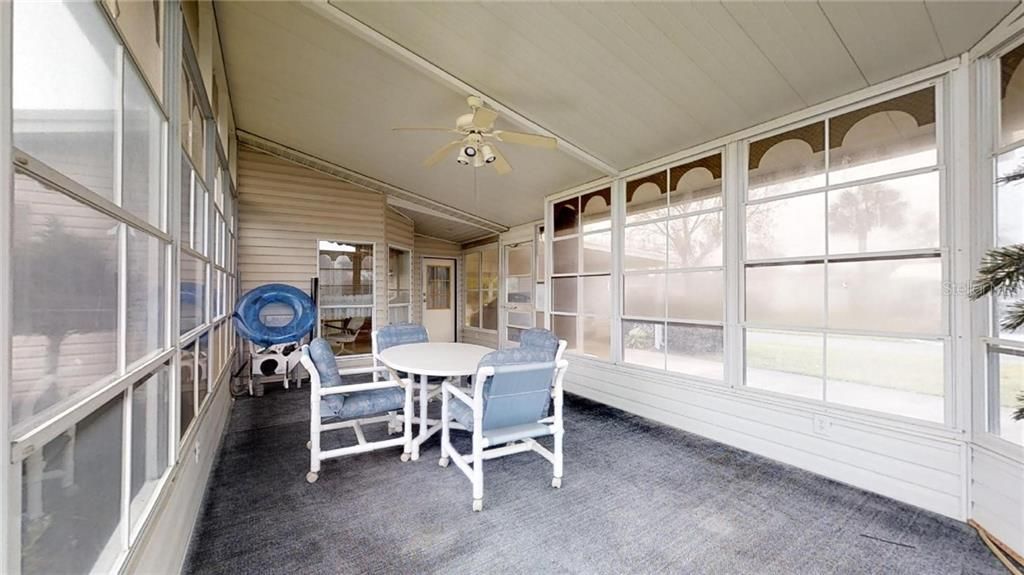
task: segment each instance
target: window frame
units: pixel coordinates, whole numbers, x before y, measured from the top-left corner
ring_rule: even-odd
[[[370,297],[371,303],[365,304],[324,305],[317,302],[316,308],[317,312],[316,335],[321,338],[322,321],[321,310],[328,309],[349,309],[356,308],[369,310],[365,317],[370,320],[372,329],[378,329],[376,316],[377,308],[378,257],[380,256],[377,242],[357,241],[346,239],[325,239],[317,238],[314,242],[314,252],[316,260],[317,284],[322,289],[322,283],[320,279],[320,266],[319,262],[320,250],[319,243],[323,241],[356,246],[370,246],[371,250],[373,265],[371,269],[372,276]],[[346,355],[345,358],[359,358],[371,356],[372,350],[366,352]]]
[[[495,301],[497,306],[501,306],[501,257],[499,242],[495,241],[482,245],[473,247],[462,252],[459,263],[463,266],[463,286],[461,300],[463,315],[460,325],[461,329],[484,334],[491,334],[498,335],[501,321],[499,308],[494,329],[483,328],[483,294],[487,292],[483,288],[483,251],[494,251],[498,265],[496,275],[497,283],[494,289]],[[470,291],[478,293],[479,315],[479,325],[469,325],[468,320],[468,300]],[[477,270],[477,288],[473,289],[468,287],[468,271],[469,267],[466,258],[475,254],[479,259]],[[426,289],[426,280],[424,276],[424,292]]]
[[[408,259],[407,268],[407,276],[409,279],[409,301],[406,303],[392,304],[389,299],[387,304],[388,323],[391,324],[391,310],[404,307],[407,311],[406,322],[412,322],[413,296],[413,249],[398,243],[388,243],[387,246],[389,256],[388,261],[388,284],[387,289],[389,298],[391,294],[392,289],[390,284],[392,271],[390,265],[391,260],[390,255],[392,250],[400,251],[406,254]],[[396,288],[400,291],[400,288]]]

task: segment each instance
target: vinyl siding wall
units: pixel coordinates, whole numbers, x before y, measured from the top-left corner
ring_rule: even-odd
[[[972,445],[972,493],[971,517],[993,535],[1019,553],[1024,555],[1024,467],[1017,461],[978,445]]]
[[[239,215],[238,264],[242,294],[262,284],[275,282],[288,284],[309,292],[310,280],[317,275],[317,241],[322,239],[358,243],[373,243],[375,247],[375,319],[378,325],[387,322],[387,274],[386,199],[379,193],[358,190],[332,177],[253,150],[244,149],[239,152]]]

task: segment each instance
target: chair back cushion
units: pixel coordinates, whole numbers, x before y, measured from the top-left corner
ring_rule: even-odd
[[[483,383],[484,412],[482,419],[482,429],[487,430],[534,423],[546,416],[550,399],[551,388],[554,380],[555,364],[551,355],[542,349],[520,347],[513,349],[492,352],[483,357],[479,365],[493,367],[496,373]]]
[[[377,331],[377,352],[399,345],[417,343],[424,343],[429,341],[427,331],[423,325],[411,323],[401,323],[384,326]]]
[[[529,348],[540,349],[545,351],[550,354],[549,359],[554,359],[559,344],[559,340],[551,331],[541,328],[532,328],[525,331],[521,334],[520,341],[521,346]]]
[[[329,343],[324,338],[315,338],[308,346],[309,354],[319,376],[321,387],[332,387],[342,385],[343,381],[338,369],[333,351]]]

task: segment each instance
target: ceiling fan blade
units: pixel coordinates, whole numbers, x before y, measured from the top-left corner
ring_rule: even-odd
[[[473,128],[484,131],[489,130],[493,127],[494,122],[498,116],[497,111],[482,107],[474,108],[474,112],[471,124],[472,124]]]
[[[429,127],[397,127],[392,129],[392,131],[433,131],[440,132],[461,133],[451,128]]]
[[[447,154],[461,143],[461,140],[455,140],[437,150],[437,151],[423,162],[423,167],[431,167],[443,159]]]
[[[492,152],[495,157],[493,164],[496,170],[499,175],[504,175],[512,171],[512,167],[505,159],[499,150],[492,147]]]
[[[555,138],[541,135],[510,131],[497,130],[492,133],[494,137],[503,142],[526,145],[551,149],[555,149],[557,145],[557,141]]]

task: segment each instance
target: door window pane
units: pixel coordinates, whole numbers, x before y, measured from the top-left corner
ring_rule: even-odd
[[[577,351],[576,330],[576,316],[572,315],[551,315],[552,330],[557,337],[567,341],[567,346],[566,351]]]
[[[532,301],[534,285],[530,276],[522,276],[520,277],[507,277],[505,281],[506,289],[506,299],[508,303],[530,304]]]
[[[480,292],[475,290],[471,290],[466,293],[465,323],[469,327],[475,327],[479,328],[481,319],[480,314]]]
[[[131,503],[130,507],[131,523],[133,527],[137,524],[146,505],[155,493],[156,485],[168,466],[170,387],[170,366],[165,365],[149,376],[134,385],[132,395],[131,470]]]
[[[825,186],[824,122],[818,122],[753,142],[748,147],[748,199],[755,199],[776,196]]]
[[[163,124],[163,115],[134,66],[126,60],[125,69],[123,165],[123,207],[152,224],[163,229],[161,218],[161,207],[163,186],[161,169],[164,149]]]
[[[623,269],[627,271],[665,269],[667,253],[667,240],[668,222],[663,222],[626,227],[624,233]]]
[[[579,255],[578,238],[571,238],[567,239],[554,241],[552,245],[552,274],[573,274],[577,273],[579,269],[578,262]]]
[[[679,324],[667,324],[667,370],[709,379],[722,380],[724,372],[724,353],[723,328],[718,326],[710,326]]]
[[[98,4],[91,2],[65,1],[38,2],[20,1],[13,4],[13,64],[12,81],[14,145],[106,199],[113,201],[116,116],[118,105],[118,46],[113,33]]]
[[[121,548],[121,488],[123,431],[122,396],[117,396],[68,430],[26,458],[22,464],[21,515],[21,573],[26,574],[85,573],[110,571]]]
[[[13,251],[12,255],[13,301],[11,388],[12,413],[15,424],[60,402],[89,386],[113,375],[117,369],[117,308],[119,279],[117,245],[119,224],[110,218],[24,175],[17,174],[14,179]]]
[[[823,326],[825,318],[824,301],[825,288],[824,264],[811,264],[747,267],[745,284],[746,294],[746,321],[765,324],[791,326]]]
[[[480,252],[473,252],[465,255],[464,260],[466,279],[466,289],[471,291],[480,289]]]
[[[611,249],[612,236],[611,232],[603,232],[588,234],[583,236],[583,273],[610,273],[612,256]]]
[[[511,276],[528,276],[532,274],[531,261],[533,258],[533,244],[531,243],[506,248],[507,266],[507,273]]]
[[[623,315],[632,317],[655,318],[663,318],[665,313],[665,276],[661,274],[653,274],[635,275],[624,275],[623,302]]]
[[[825,193],[813,194],[747,206],[746,211],[746,251],[748,260],[820,255],[825,253]]]
[[[166,316],[165,306],[166,270],[165,260],[166,246],[161,240],[137,229],[127,226],[126,291],[126,360],[129,365],[163,348]]]
[[[498,322],[498,292],[496,288],[491,290],[481,292],[481,328],[487,330],[497,330]]]
[[[575,313],[577,310],[577,277],[565,277],[563,278],[552,278],[551,282],[553,294],[552,305],[552,311]]]
[[[806,334],[789,332],[746,330],[746,382],[748,386],[780,393],[819,400],[823,399],[823,358],[824,336],[820,334]]]
[[[828,218],[829,252],[835,254],[918,249],[939,247],[939,172],[924,174],[843,189],[828,191]]]
[[[829,263],[828,275],[829,326],[838,329],[856,329],[902,333],[942,334],[942,307],[943,297],[941,260],[936,257],[923,258]]]
[[[499,266],[499,256],[497,244],[482,251],[481,270],[482,289],[494,292],[494,298],[496,298],[496,294],[498,290]]]
[[[722,243],[723,237],[722,212],[711,212],[688,217],[678,218],[668,222],[668,245],[669,267],[674,268],[722,266]]]
[[[180,255],[180,333],[184,334],[203,324],[205,320],[206,278],[204,262],[186,252],[182,251]]]
[[[447,266],[443,266],[427,265],[427,300],[426,305],[428,310],[447,310],[452,309],[451,294],[451,267]]]
[[[711,321],[721,321],[723,317],[723,300],[724,292],[723,271],[701,271],[699,272],[671,273],[667,276],[668,311],[668,318]]]
[[[827,335],[826,399],[830,402],[920,419],[942,422],[944,417],[944,383],[943,344],[939,341],[833,335]]]
[[[584,317],[582,320],[583,333],[582,342],[584,354],[604,360],[610,360],[610,320],[606,317]]]
[[[935,128],[935,88],[929,87],[924,89],[852,111],[829,119],[830,156],[829,161],[829,184],[837,184],[936,165],[937,155]]]
[[[665,327],[663,322],[646,322],[623,320],[622,325],[623,360],[627,363],[661,369],[665,369]]]
[[[609,316],[611,307],[610,294],[610,276],[585,276],[580,278],[582,282],[582,296],[583,300],[582,313],[591,315],[604,316]]]

